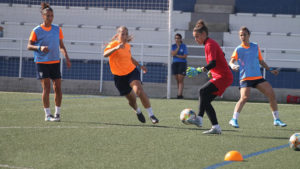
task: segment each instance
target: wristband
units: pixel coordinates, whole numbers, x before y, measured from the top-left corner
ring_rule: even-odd
[[[41,46],[39,44],[38,49],[39,53],[41,50]]]
[[[269,68],[269,72],[270,71],[276,70],[273,68]]]

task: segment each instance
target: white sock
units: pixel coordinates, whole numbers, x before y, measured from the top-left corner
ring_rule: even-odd
[[[149,117],[154,115],[151,107],[150,107],[146,109],[148,111]]]
[[[234,112],[233,115],[233,119],[236,119],[237,120],[239,116],[240,113],[238,112]]]
[[[60,114],[60,108],[62,107],[59,107],[55,106],[55,115],[59,114],[58,115]]]
[[[273,111],[272,113],[274,120],[279,119],[279,112],[277,111]]]
[[[138,114],[142,113],[140,109],[141,108],[137,108],[135,111],[137,115]]]
[[[213,125],[212,128],[215,129],[219,129],[220,127],[218,124],[217,125]]]
[[[51,113],[50,108],[44,108],[45,116],[47,116],[51,115]]]

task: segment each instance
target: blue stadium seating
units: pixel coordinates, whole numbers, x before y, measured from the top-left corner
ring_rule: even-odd
[[[298,0],[236,0],[236,2],[235,6],[236,10],[235,12],[240,13],[262,13],[281,14],[290,14],[295,15],[300,14],[300,1]]]

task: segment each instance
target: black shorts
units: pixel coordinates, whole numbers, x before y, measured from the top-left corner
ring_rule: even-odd
[[[173,63],[172,64],[172,73],[173,75],[180,74],[185,76],[186,75],[187,63],[185,62],[175,62]]]
[[[45,79],[43,78],[57,79],[61,78],[60,65],[60,63],[50,64],[41,64],[37,63],[36,65],[37,75],[37,79]]]
[[[115,85],[119,92],[121,96],[122,96],[126,95],[130,93],[132,89],[130,86],[130,83],[135,80],[139,80],[140,82],[140,73],[138,69],[136,67],[132,72],[127,75],[121,76],[114,75],[114,79]]]
[[[255,80],[249,80],[241,81],[240,84],[240,88],[250,87],[255,88],[256,88],[257,85],[261,83],[267,81],[263,78]]]

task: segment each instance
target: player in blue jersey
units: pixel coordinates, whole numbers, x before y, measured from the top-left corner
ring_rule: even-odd
[[[53,13],[53,9],[47,3],[43,2],[41,4],[41,12],[43,20],[43,23],[34,28],[32,31],[29,39],[27,48],[34,51],[34,62],[36,63],[37,73],[37,78],[40,79],[43,90],[42,98],[45,114],[45,121],[60,121],[60,110],[62,99],[61,81],[60,62],[60,50],[66,59],[67,68],[71,68],[71,63],[69,57],[63,42],[63,34],[61,29],[57,26],[52,24],[53,19],[54,17]],[[54,117],[51,113],[50,108],[49,96],[50,92],[50,78],[53,84],[53,89],[55,93],[55,112]]]
[[[178,91],[177,94],[177,99],[183,99],[183,98],[184,78],[186,74],[187,64],[187,60],[186,60],[188,53],[186,45],[182,42],[182,38],[181,34],[177,33],[175,36],[175,41],[176,43],[172,45],[172,49],[171,53],[173,57],[172,70],[172,74],[174,75],[177,82]]]
[[[239,71],[240,75],[240,98],[236,105],[234,109],[233,117],[230,121],[229,124],[236,128],[240,128],[239,127],[237,120],[242,109],[249,97],[251,88],[256,88],[266,96],[269,100],[274,120],[274,125],[283,127],[287,126],[279,118],[278,108],[276,99],[275,94],[272,87],[263,77],[260,69],[260,65],[273,74],[276,75],[280,72],[277,70],[270,69],[268,65],[264,61],[259,48],[257,44],[250,42],[249,37],[250,39],[250,30],[246,27],[241,27],[239,34],[242,44],[237,47],[234,52],[229,63],[230,67],[235,71]],[[238,65],[235,65],[234,62],[238,62]]]

